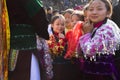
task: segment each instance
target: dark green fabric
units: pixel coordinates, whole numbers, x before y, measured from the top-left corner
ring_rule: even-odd
[[[32,17],[39,11],[42,6],[43,8],[42,1],[40,0],[29,0],[29,1],[25,7],[27,12],[30,17]]]
[[[11,28],[11,37],[10,41],[11,39],[11,43],[10,46],[11,44],[11,49],[23,50],[30,49],[36,49],[36,37],[34,32],[32,28],[32,26],[24,24],[13,24],[15,25],[11,25],[10,30]]]

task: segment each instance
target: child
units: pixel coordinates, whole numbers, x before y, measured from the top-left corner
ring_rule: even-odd
[[[65,20],[64,16],[60,15],[56,15],[52,17],[51,25],[52,27],[52,34],[50,34],[50,40],[48,40],[48,44],[51,52],[54,57],[61,55],[60,52],[62,52],[64,49],[65,44],[64,43],[64,34],[63,34],[65,27]],[[57,49],[61,48],[60,49],[60,50]]]
[[[76,53],[78,41],[80,36],[82,36],[82,26],[84,18],[83,19],[83,14],[78,11],[75,11],[71,16],[71,21],[72,29],[66,33],[65,38],[67,42],[67,46],[66,51],[64,58],[72,61],[71,70],[72,71],[74,71],[74,74],[72,72],[73,75],[77,75],[75,76],[77,77],[71,80],[77,80],[81,79],[82,80],[82,75],[83,75],[81,71],[79,69],[79,65],[78,67],[79,63],[79,57],[80,57],[77,52]]]
[[[69,31],[66,33],[66,37],[67,43],[68,47],[67,45],[67,49],[66,53],[65,58],[69,58],[76,57],[76,53],[74,52],[76,52],[76,48],[79,37],[82,35],[82,24],[84,20],[83,12],[81,11],[76,11],[78,10],[74,11],[72,15],[71,16],[71,25],[73,28]],[[74,41],[74,45],[73,43]]]
[[[76,73],[75,73],[74,69],[76,69],[76,67],[75,67],[71,64],[71,60],[68,60],[64,59],[65,50],[65,46],[66,42],[64,41],[65,39],[64,33],[65,25],[65,18],[61,15],[55,15],[57,16],[53,16],[51,21],[51,25],[53,29],[52,28],[53,35],[50,36],[50,41],[49,39],[48,43],[52,57],[53,57],[53,70],[54,76],[52,80],[75,80],[73,79],[78,80],[76,79],[77,77],[78,76],[80,75]],[[74,73],[76,74],[73,74]]]
[[[71,27],[73,28],[78,21],[84,21],[84,18],[83,11],[80,11],[76,10],[72,13],[74,14],[71,14]]]
[[[53,68],[54,76],[52,80],[63,80],[64,75],[61,74],[61,71],[65,69],[62,68],[64,68],[62,64],[61,66],[61,64],[65,63],[65,59],[62,57],[63,55],[65,43],[64,42],[64,34],[63,34],[65,27],[65,19],[63,15],[56,15],[52,17],[51,22],[52,30],[52,34],[50,34],[50,40],[47,41],[47,42],[49,46],[50,52],[53,59]]]
[[[66,33],[70,30],[72,29],[71,25],[70,21],[71,23],[71,14],[75,11],[72,9],[68,9],[64,11],[66,12],[63,13],[63,17],[64,16],[66,21],[65,22],[65,33]]]
[[[83,26],[84,35],[81,38],[80,36],[79,45],[80,45],[84,55],[85,59],[84,71],[88,74],[91,75],[95,75],[94,78],[90,76],[89,77],[90,80],[109,80],[113,79],[116,80],[120,80],[120,79],[118,79],[117,71],[115,69],[114,60],[113,58],[114,52],[117,48],[117,47],[120,43],[120,31],[118,27],[114,22],[109,19],[112,13],[112,6],[109,0],[91,0],[89,4],[88,10],[87,13],[88,20],[86,21],[85,22]],[[107,76],[105,78],[105,75],[109,75]]]

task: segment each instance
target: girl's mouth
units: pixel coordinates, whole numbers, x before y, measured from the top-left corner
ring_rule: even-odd
[[[92,19],[97,19],[99,17],[97,16],[91,16]]]

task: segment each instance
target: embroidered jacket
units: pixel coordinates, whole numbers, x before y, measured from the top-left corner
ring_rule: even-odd
[[[82,70],[87,73],[91,74],[104,75],[109,75],[114,74],[117,78],[118,76],[118,71],[116,71],[116,68],[114,64],[114,60],[113,55],[115,51],[117,48],[117,47],[120,43],[120,31],[117,25],[112,21],[108,19],[107,19],[104,24],[104,20],[101,25],[101,22],[97,24],[99,25],[96,27],[95,28],[92,33],[88,33],[84,35],[81,37],[80,38],[79,42],[84,55],[85,59],[84,65],[82,66]]]
[[[119,42],[120,38],[120,30],[116,24],[112,21],[108,19],[107,19],[106,23],[101,25],[96,31],[92,39],[91,36],[94,32],[92,33],[88,33],[84,35],[81,37],[80,38],[79,42],[81,47],[84,54],[90,57],[93,56],[95,56],[97,52],[98,53],[103,53],[114,54],[114,50],[115,50],[117,45],[118,45],[120,41]]]

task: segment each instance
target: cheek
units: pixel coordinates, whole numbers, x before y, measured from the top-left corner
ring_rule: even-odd
[[[62,29],[64,32],[65,28],[65,27],[63,27]]]
[[[107,14],[104,10],[103,12],[99,12],[100,15],[104,15],[105,16],[106,15],[107,17]]]
[[[63,32],[65,29],[65,27],[60,27],[58,31],[61,32]]]
[[[71,26],[75,25],[73,24],[75,23],[71,22]]]
[[[105,13],[100,14],[100,17],[98,18],[103,19],[109,16]]]
[[[72,22],[71,25],[71,27],[74,27],[76,23],[77,22]]]
[[[58,32],[58,27],[54,26],[53,29],[53,31]]]

